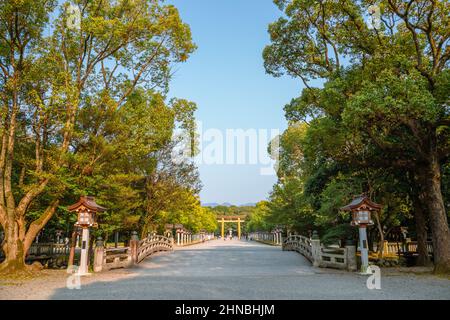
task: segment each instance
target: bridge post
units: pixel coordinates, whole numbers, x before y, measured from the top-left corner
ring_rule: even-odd
[[[139,242],[139,238],[136,231],[133,231],[132,234],[130,241],[130,246],[131,258],[132,264],[137,264],[138,262],[138,258]]]
[[[347,270],[350,271],[355,271],[357,270],[356,251],[356,246],[353,240],[350,239],[346,241],[346,245],[347,263]]]
[[[224,226],[225,222],[223,217],[222,216],[221,225],[221,236],[223,240],[225,235]]]
[[[241,237],[241,221],[239,216],[238,221],[238,238],[240,241]]]
[[[313,266],[316,267],[320,267],[322,263],[321,254],[321,250],[320,239],[318,235],[317,231],[314,231],[311,240],[311,250],[313,262]]]
[[[97,239],[94,254],[94,264],[93,268],[94,272],[102,272],[104,253],[104,245],[103,240],[101,236],[100,235]]]

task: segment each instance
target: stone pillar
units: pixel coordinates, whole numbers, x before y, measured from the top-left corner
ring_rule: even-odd
[[[81,250],[80,265],[78,271],[78,275],[83,275],[88,274],[88,261],[89,241],[89,229],[87,228],[83,228],[82,231],[82,245]]]
[[[359,228],[359,244],[361,255],[361,273],[367,273],[367,269],[369,265],[368,252],[367,235],[366,226],[364,225],[360,225]]]
[[[94,254],[94,267],[93,265],[94,272],[101,272],[102,270],[104,254],[104,245],[102,237],[99,236],[97,239]]]
[[[138,235],[136,231],[133,231],[132,234],[130,241],[130,248],[131,260],[132,264],[137,264],[138,262],[138,257],[139,243],[139,239]]]
[[[316,230],[315,232],[314,230],[313,235],[311,240],[312,252],[313,267],[320,267],[322,263],[321,254],[321,246],[319,237]]]
[[[389,254],[389,252],[388,241],[386,240],[384,240],[383,247],[383,256]]]
[[[177,231],[177,244],[179,247],[180,243],[180,232]]]
[[[238,219],[238,238],[240,241],[241,237],[241,221],[239,217]]]
[[[348,240],[347,240],[346,244],[347,264],[347,270],[350,271],[356,271],[357,269],[356,250],[356,245],[354,241],[350,239]]]
[[[224,224],[225,226],[225,221],[223,217],[222,216],[221,225],[221,236],[224,240],[225,235]]]
[[[411,242],[411,238],[406,238],[405,241],[405,252],[410,252],[410,245],[412,241]]]

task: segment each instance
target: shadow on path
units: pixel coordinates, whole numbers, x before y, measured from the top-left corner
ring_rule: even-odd
[[[178,249],[172,253],[159,255],[145,261],[135,268],[131,269],[132,275],[126,278],[120,278],[114,281],[104,282],[97,281],[82,286],[80,290],[59,289],[54,292],[52,299],[154,299],[159,300],[172,299],[176,300],[203,299],[248,299],[252,300],[275,299],[450,299],[450,281],[431,277],[403,276],[382,277],[382,290],[368,290],[366,286],[366,276],[334,270],[313,268],[305,258],[294,252],[284,252],[278,247],[242,241],[216,241]]]

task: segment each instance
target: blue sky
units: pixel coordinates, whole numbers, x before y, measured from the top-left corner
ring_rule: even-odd
[[[176,66],[169,96],[183,98],[196,102],[198,107],[196,118],[202,122],[203,130],[214,128],[224,131],[228,129],[285,129],[287,125],[284,117],[283,106],[293,98],[298,96],[303,88],[300,81],[289,77],[275,78],[266,74],[263,65],[262,50],[270,42],[267,30],[268,24],[276,20],[281,13],[271,0],[169,0],[179,9],[182,19],[191,26],[194,41],[199,48],[187,62]],[[238,204],[261,201],[266,198],[276,180],[276,175],[269,176],[260,174],[261,165],[200,164],[199,168],[202,182],[204,186],[201,195],[202,202],[227,202]]]

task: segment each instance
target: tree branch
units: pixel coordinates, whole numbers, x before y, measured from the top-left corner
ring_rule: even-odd
[[[50,179],[46,178],[39,183],[39,184],[32,188],[23,196],[18,205],[16,209],[16,212],[20,215],[24,215],[29,205],[39,194],[43,192],[49,181],[49,180]]]
[[[42,215],[36,220],[31,223],[26,233],[24,241],[24,251],[27,252],[36,236],[52,217],[59,203],[59,200],[55,200],[50,204]]]

